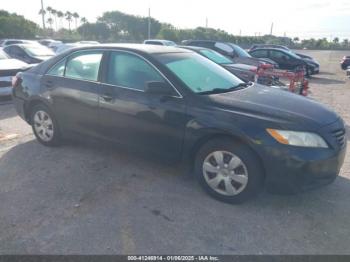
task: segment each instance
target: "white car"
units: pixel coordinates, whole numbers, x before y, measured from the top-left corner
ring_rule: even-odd
[[[5,52],[0,49],[0,97],[5,96],[10,96],[12,91],[12,77],[16,75],[19,72],[24,71],[30,68],[33,65],[29,65],[26,63],[16,59],[11,59]]]
[[[1,47],[4,47],[15,44],[26,44],[41,45],[39,42],[31,40],[14,39],[3,39],[1,42]]]

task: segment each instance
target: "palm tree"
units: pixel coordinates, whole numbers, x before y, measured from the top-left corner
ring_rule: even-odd
[[[80,21],[82,24],[85,24],[89,21],[84,17],[82,17]]]
[[[60,26],[62,29],[63,26],[62,19],[64,15],[65,14],[61,11],[57,11],[57,17],[59,18],[60,22]]]
[[[56,32],[58,30],[57,25],[57,10],[53,9],[51,10],[53,11],[51,11],[54,17],[55,22],[55,26]]]
[[[40,9],[39,11],[39,15],[43,16],[43,27],[45,30],[45,17],[46,11],[44,9]]]
[[[75,21],[75,27],[77,30],[78,25],[77,27],[77,19],[80,17],[78,13],[76,12],[75,12],[71,15],[74,17]]]
[[[49,14],[50,18],[51,18],[53,8],[52,10],[52,7],[48,6],[46,9],[46,10]]]
[[[47,23],[49,24],[51,29],[52,29],[53,19],[51,17],[47,19]]]
[[[65,15],[66,19],[68,22],[69,27],[69,31],[71,31],[71,25],[72,17],[72,13],[70,11],[66,11]]]

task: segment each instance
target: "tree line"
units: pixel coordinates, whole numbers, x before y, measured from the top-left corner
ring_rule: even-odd
[[[48,7],[44,10],[40,10],[39,15],[45,14],[47,26],[45,30],[34,23],[16,14],[11,14],[6,11],[0,11],[0,38],[34,38],[38,36],[45,37],[50,37],[61,40],[67,41],[90,40],[94,40],[102,42],[130,42],[139,43],[148,38],[148,17],[144,17],[126,14],[119,11],[112,11],[106,12],[93,23],[88,22],[86,18],[80,16],[77,12],[56,10],[52,7]],[[350,44],[348,38],[341,41],[337,37],[329,41],[327,38],[315,39],[314,38],[301,40],[297,37],[292,38],[269,35],[257,36],[237,36],[220,29],[200,27],[192,29],[179,29],[168,23],[163,23],[153,18],[150,18],[151,26],[150,38],[164,39],[171,40],[180,44],[182,40],[193,39],[201,39],[222,41],[236,43],[244,48],[248,48],[253,44],[260,44],[264,43],[285,45],[291,48],[324,49],[350,49]]]

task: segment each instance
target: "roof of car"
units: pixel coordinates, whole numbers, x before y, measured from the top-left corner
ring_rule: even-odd
[[[161,53],[181,53],[190,52],[192,51],[182,49],[177,47],[167,46],[148,45],[144,44],[100,44],[98,45],[91,45],[81,46],[71,49],[72,50],[81,50],[103,48],[108,49],[112,49],[116,48],[121,49],[133,51],[137,51],[150,54]]]
[[[177,46],[180,48],[188,49],[196,51],[205,50],[210,50],[212,49],[204,48],[206,47],[192,46]]]
[[[282,51],[288,53],[289,53],[288,50],[282,48],[272,47],[259,47],[251,51],[254,52],[252,51],[263,50],[273,50]]]

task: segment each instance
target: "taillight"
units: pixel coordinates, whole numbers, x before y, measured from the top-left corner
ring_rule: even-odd
[[[20,83],[21,79],[19,75],[17,73],[17,75],[12,77],[12,86],[13,88],[17,87]]]

